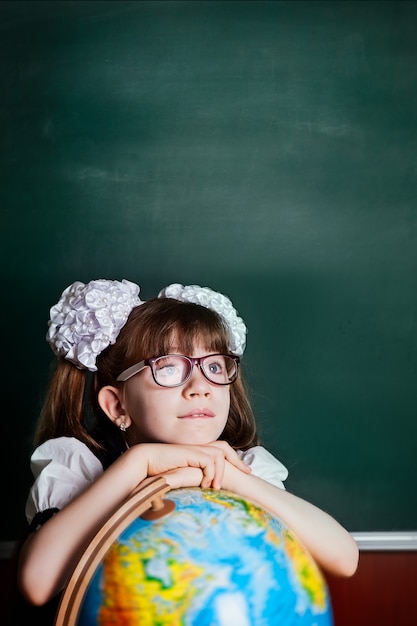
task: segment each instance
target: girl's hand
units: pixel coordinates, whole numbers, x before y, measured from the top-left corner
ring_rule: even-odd
[[[172,470],[183,468],[196,468],[202,472],[202,478],[198,484],[203,488],[210,487],[221,489],[226,460],[245,473],[250,473],[250,468],[240,460],[236,452],[225,441],[218,441],[205,445],[152,444],[139,444],[130,449],[138,448],[142,451],[139,453],[147,458],[147,476],[165,475]],[[186,486],[196,486],[197,474],[193,472],[191,481],[192,485]],[[183,482],[185,474],[177,474],[177,481]],[[192,476],[189,473],[185,475]]]
[[[203,479],[203,473],[201,469],[190,467],[183,468],[179,468],[166,472],[162,475],[171,489],[185,488],[190,487],[200,487]]]
[[[223,452],[226,463],[225,466],[229,464],[238,470],[240,470],[239,475],[241,471],[246,475],[251,473],[251,468],[245,463],[241,460],[237,453],[226,441],[221,440],[217,440],[208,445],[215,447],[219,449]],[[214,485],[210,485],[214,488],[220,489],[223,485],[223,476],[220,484]]]

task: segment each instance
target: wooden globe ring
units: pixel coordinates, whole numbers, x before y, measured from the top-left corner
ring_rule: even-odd
[[[164,516],[174,510],[176,504],[171,500],[162,499],[164,495],[169,491],[169,487],[163,477],[153,477],[144,480],[132,494],[109,519],[96,534],[81,557],[70,578],[63,592],[54,622],[55,626],[76,626],[80,607],[92,576],[100,563],[111,546],[130,523],[140,516],[148,520],[154,520]]]

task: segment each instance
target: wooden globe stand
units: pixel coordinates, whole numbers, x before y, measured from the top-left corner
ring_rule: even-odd
[[[162,498],[170,489],[163,477],[152,477],[142,482],[129,498],[109,519],[97,533],[81,557],[64,590],[57,612],[55,620],[55,626],[76,626],[81,605],[91,578],[108,550],[122,532],[139,516],[147,520],[156,520],[172,512],[175,508],[175,503],[171,500]]]

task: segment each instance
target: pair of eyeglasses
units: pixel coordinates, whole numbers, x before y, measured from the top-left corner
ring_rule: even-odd
[[[194,358],[176,354],[170,354],[162,356],[149,358],[131,366],[125,370],[117,377],[117,381],[121,382],[125,382],[148,366],[151,368],[153,378],[156,383],[163,387],[175,387],[185,384],[191,377],[194,366],[198,366],[202,373],[209,382],[219,385],[229,385],[235,381],[237,377],[239,364],[240,360],[238,356],[232,355],[215,354],[202,357]]]

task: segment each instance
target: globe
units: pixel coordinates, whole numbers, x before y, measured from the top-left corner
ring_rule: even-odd
[[[333,624],[329,593],[323,576],[309,553],[286,526],[277,518],[260,507],[229,492],[189,488],[169,491],[169,500],[175,504],[167,515],[155,520],[136,517],[113,541],[91,576],[81,601],[76,622],[78,626],[143,626],[329,626]]]

